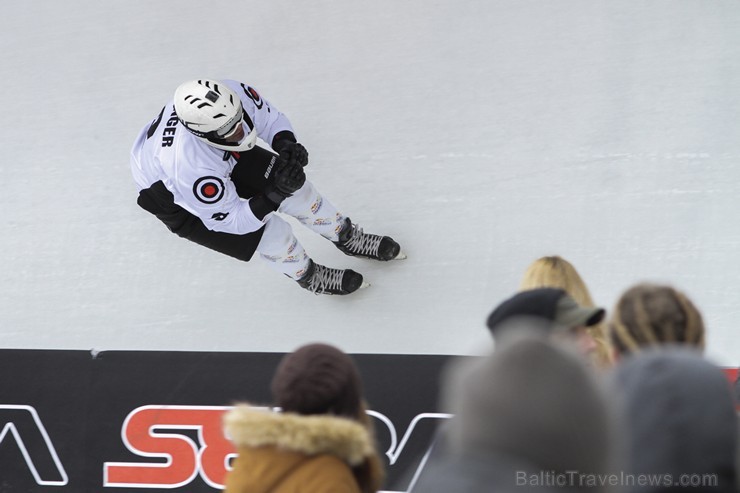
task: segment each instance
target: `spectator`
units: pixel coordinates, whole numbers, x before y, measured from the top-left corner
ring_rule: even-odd
[[[616,359],[644,348],[669,343],[683,344],[703,351],[705,342],[705,330],[701,314],[686,295],[669,286],[644,283],[629,288],[619,299],[609,322],[609,328]]]
[[[628,430],[625,451],[627,470],[625,485],[628,492],[652,493],[676,491],[735,492],[737,476],[735,465],[738,436],[736,415],[729,385],[721,369],[705,360],[698,351],[684,347],[666,345],[659,348],[648,349],[623,361],[616,370],[614,382],[616,389],[623,397],[622,409],[624,428]],[[640,487],[638,472],[645,482],[651,480],[655,484]]]
[[[591,361],[590,355],[596,346],[585,328],[602,321],[606,312],[600,308],[581,308],[563,289],[541,288],[520,292],[498,305],[488,317],[487,325],[496,342],[496,350],[511,337],[551,336],[555,340],[563,340],[573,344]],[[443,426],[438,432],[426,455],[426,460],[433,464],[450,451],[448,426]],[[427,471],[422,469],[421,479],[411,479],[412,485],[415,480],[426,484]]]
[[[225,416],[225,431],[237,448],[238,455],[226,480],[226,493],[336,493],[374,493],[380,488],[384,478],[383,466],[376,448],[372,427],[363,401],[361,381],[357,368],[349,356],[333,346],[322,344],[311,344],[302,347],[285,357],[278,366],[271,385],[274,402],[283,412],[273,412],[243,404],[236,407]]]
[[[412,491],[416,493],[476,493],[485,492],[508,493],[535,491],[542,493],[555,491],[566,492],[589,486],[591,491],[600,491],[600,486],[580,483],[588,480],[567,471],[593,475],[604,474],[610,467],[611,422],[605,397],[588,368],[575,354],[551,340],[526,335],[505,338],[490,357],[476,358],[459,363],[449,370],[443,384],[443,406],[455,415],[449,422],[447,446],[431,459]]]
[[[566,260],[558,256],[546,256],[535,260],[526,270],[520,284],[520,290],[527,290],[547,287],[564,289],[579,305],[591,308],[595,306],[587,286],[573,265]],[[587,328],[596,346],[592,354],[595,365],[600,368],[609,368],[612,364],[612,351],[607,334],[606,324],[602,321]]]
[[[503,302],[495,308],[488,318],[487,325],[496,341],[500,340],[500,335],[508,331],[510,327],[517,331],[522,325],[521,320],[526,318],[526,325],[531,328],[535,327],[556,337],[568,339],[574,342],[582,353],[590,359],[597,346],[593,338],[587,329],[600,323],[604,318],[605,312],[602,308],[579,306],[563,289],[547,288],[540,288],[520,292]]]

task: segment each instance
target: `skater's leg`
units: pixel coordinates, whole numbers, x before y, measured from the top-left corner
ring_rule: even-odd
[[[273,269],[295,280],[299,279],[306,274],[310,264],[310,260],[303,247],[294,235],[290,226],[286,221],[271,213],[266,222],[263,235],[257,247],[260,258],[267,262]]]
[[[300,286],[317,294],[333,294],[344,295],[352,293],[363,286],[363,276],[350,269],[339,269],[329,268],[314,262],[308,256],[300,243],[294,235],[289,224],[278,216],[272,214],[267,220],[262,238],[257,248],[261,258],[267,262],[272,268],[296,280]]]
[[[208,230],[200,219],[174,203],[172,195],[161,182],[141,192],[138,202],[140,206],[160,219],[173,233],[214,250],[247,262],[255,251],[275,270],[297,281],[300,286],[317,294],[349,294],[364,286],[363,276],[350,269],[334,269],[317,264],[310,259],[302,246],[295,237],[289,224],[275,214],[270,214],[265,222],[265,226],[258,231],[244,235],[236,235]]]
[[[345,223],[345,217],[326,197],[322,195],[310,181],[306,180],[305,184],[291,196],[283,201],[278,211],[294,217],[308,228],[333,242],[338,241],[340,232]]]
[[[312,183],[307,180],[303,187],[282,203],[279,211],[295,217],[307,227],[333,242],[344,254],[380,260],[389,260],[406,257],[400,251],[400,245],[390,237],[365,233],[362,228],[352,223],[350,219],[342,214],[327,198],[320,193]]]

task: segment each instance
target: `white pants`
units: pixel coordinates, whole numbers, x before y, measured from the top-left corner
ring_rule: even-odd
[[[257,249],[260,257],[274,269],[294,279],[302,277],[308,267],[310,259],[303,247],[294,235],[290,224],[276,214],[272,213],[267,216],[264,232]],[[324,197],[318,191],[307,179],[303,187],[282,202],[277,212],[289,215],[295,218],[305,226],[331,241],[337,241],[339,232],[344,222],[344,216]]]

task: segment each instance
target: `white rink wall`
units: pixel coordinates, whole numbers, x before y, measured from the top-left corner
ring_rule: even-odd
[[[526,265],[541,255],[559,254],[576,265],[599,304],[611,309],[621,292],[636,281],[668,282],[687,292],[705,314],[709,356],[722,365],[739,365],[740,235],[737,193],[740,177],[740,3],[708,0],[615,2],[566,0],[310,2],[266,1],[245,2],[32,0],[7,3],[0,21],[4,118],[0,119],[3,189],[0,199],[4,234],[0,236],[0,348],[18,348],[288,351],[307,341],[323,340],[355,353],[470,353],[489,344],[484,321],[492,307],[515,291]],[[181,240],[136,205],[136,191],[129,172],[128,153],[136,132],[154,118],[180,82],[199,77],[242,79],[288,115],[311,156],[309,176],[331,200],[367,230],[395,236],[410,258],[384,265],[346,257],[328,243],[296,225],[298,236],[318,262],[362,271],[373,287],[349,297],[314,297],[256,260],[246,265]]]

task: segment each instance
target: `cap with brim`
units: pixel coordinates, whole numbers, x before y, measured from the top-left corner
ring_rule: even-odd
[[[558,300],[555,312],[554,322],[561,326],[569,328],[576,327],[591,327],[601,322],[605,316],[605,310],[598,307],[584,307],[579,305],[569,296],[565,295]]]
[[[487,320],[487,326],[491,331],[495,331],[499,325],[514,317],[536,317],[548,320],[554,320],[558,300],[566,294],[564,290],[551,288],[538,288],[517,293],[497,306],[489,316]]]
[[[531,320],[537,318],[553,322],[555,327],[550,328],[568,329],[581,326],[589,327],[597,324],[605,318],[605,310],[597,307],[584,307],[580,305],[562,289],[550,288],[538,288],[518,293],[501,303],[488,317],[487,326],[494,333],[498,331],[500,326],[511,325],[512,320],[521,320],[527,318]]]

